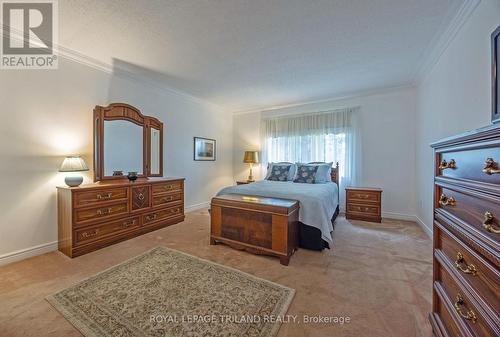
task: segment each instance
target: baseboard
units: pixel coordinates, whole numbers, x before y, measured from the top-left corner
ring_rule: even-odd
[[[415,216],[417,224],[421,227],[431,240],[433,237],[433,231],[432,227],[428,227],[418,216]]]
[[[44,244],[28,248],[10,253],[5,254],[0,257],[0,266],[2,266],[14,262],[26,259],[35,256],[43,254],[54,251],[58,250],[58,241],[53,242]]]
[[[402,213],[390,212],[382,212],[382,218],[386,218],[399,220],[412,221],[416,222],[416,216]]]
[[[188,213],[202,209],[207,208],[209,207],[210,203],[209,201],[201,203],[193,205],[192,205],[185,207],[185,213]]]
[[[425,224],[418,216],[398,213],[388,212],[383,212],[382,215],[383,218],[387,218],[399,220],[403,220],[416,222],[422,229],[431,240],[432,238],[432,228],[429,227],[425,225]]]

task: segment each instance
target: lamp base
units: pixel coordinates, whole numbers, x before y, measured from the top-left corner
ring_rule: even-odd
[[[70,187],[76,187],[82,184],[83,180],[83,176],[79,175],[81,176],[69,176],[65,177],[65,183]]]

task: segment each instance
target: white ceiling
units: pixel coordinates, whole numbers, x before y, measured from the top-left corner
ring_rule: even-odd
[[[61,45],[106,63],[115,64],[163,81],[173,88],[206,100],[232,111],[245,111],[320,99],[385,87],[404,85],[412,82],[435,37],[446,27],[464,0],[147,0],[59,0],[59,39]]]

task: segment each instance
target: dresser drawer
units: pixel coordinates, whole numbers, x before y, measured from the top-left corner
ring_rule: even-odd
[[[438,319],[442,326],[440,326],[440,330],[445,330],[445,334],[441,335],[436,333],[434,336],[458,337],[462,337],[462,336],[455,320],[453,311],[455,310],[451,301],[447,298],[443,289],[437,282],[435,285],[435,292],[439,295],[434,298],[436,310],[434,314],[438,316],[438,317],[434,319]]]
[[[154,184],[152,186],[152,191],[153,195],[157,195],[163,193],[175,191],[182,191],[182,185],[183,185],[181,181],[173,181],[171,182],[162,183]]]
[[[172,194],[162,195],[155,195],[153,198],[153,207],[157,207],[169,205],[176,202],[183,200],[183,193],[170,193]]]
[[[500,147],[494,147],[465,151],[447,152],[441,154],[441,162],[436,163],[442,168],[438,168],[439,175],[450,178],[459,179],[463,179],[494,184],[500,184],[500,174],[492,174],[496,168],[496,170],[500,169],[498,162],[500,161]],[[454,163],[455,168],[447,168],[451,163]],[[489,158],[493,159],[493,162],[489,161],[487,165],[486,161]]]
[[[462,325],[468,329],[473,336],[482,337],[498,336],[500,333],[496,324],[485,312],[485,310],[481,308],[477,301],[472,299],[472,297],[452,274],[447,270],[453,267],[437,258],[437,280],[444,290],[447,298],[452,304],[452,307],[455,312],[455,319],[459,321]]]
[[[347,198],[350,202],[363,203],[361,204],[368,203],[380,203],[381,201],[381,193],[379,192],[365,191],[360,191],[348,190],[347,193]]]
[[[92,208],[84,209],[77,209],[74,211],[75,215],[75,223],[79,224],[94,221],[98,221],[112,217],[122,215],[126,215],[128,212],[128,201],[111,205]]]
[[[356,213],[367,214],[377,216],[379,215],[381,210],[379,206],[371,205],[365,204],[367,205],[360,204],[348,203],[347,206],[347,211],[350,213]]]
[[[143,210],[146,208],[150,207],[150,187],[148,186],[135,186],[131,188],[132,193],[131,197],[132,201],[132,211]]]
[[[176,206],[160,210],[143,215],[143,225],[147,225],[150,224],[166,219],[183,215],[183,206],[181,205],[177,205],[179,206]]]
[[[82,228],[76,229],[74,232],[74,245],[78,246],[84,244],[85,244],[104,238],[125,232],[133,230],[140,228],[140,221],[139,217],[133,217],[106,223],[99,225],[90,226]]]
[[[124,187],[120,188],[100,189],[87,191],[74,191],[73,194],[74,203],[75,207],[95,206],[101,204],[105,202],[122,200],[128,198],[128,188]]]
[[[485,236],[496,243],[498,243],[500,227],[498,219],[500,215],[500,199],[497,197],[463,189],[454,187],[446,187],[440,186],[438,195],[439,197],[437,202],[439,207],[452,214],[480,232]]]
[[[471,287],[475,289],[479,296],[492,308],[500,308],[500,273],[498,269],[474,251],[440,224],[437,224],[438,234],[438,246],[436,247],[440,253],[458,272]],[[495,313],[498,317],[498,312]]]

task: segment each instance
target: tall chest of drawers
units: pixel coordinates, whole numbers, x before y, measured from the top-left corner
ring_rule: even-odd
[[[112,244],[121,241],[170,225],[184,221],[184,178],[160,179],[152,178],[150,179],[142,179],[135,182],[98,183],[76,187],[58,187],[58,246],[60,251],[70,257],[79,256]]]
[[[499,243],[500,235],[500,127],[485,128],[440,141],[432,144],[435,154],[433,248],[434,246],[433,277],[433,309],[430,315],[430,320],[435,336],[444,337],[500,336],[500,247]]]

